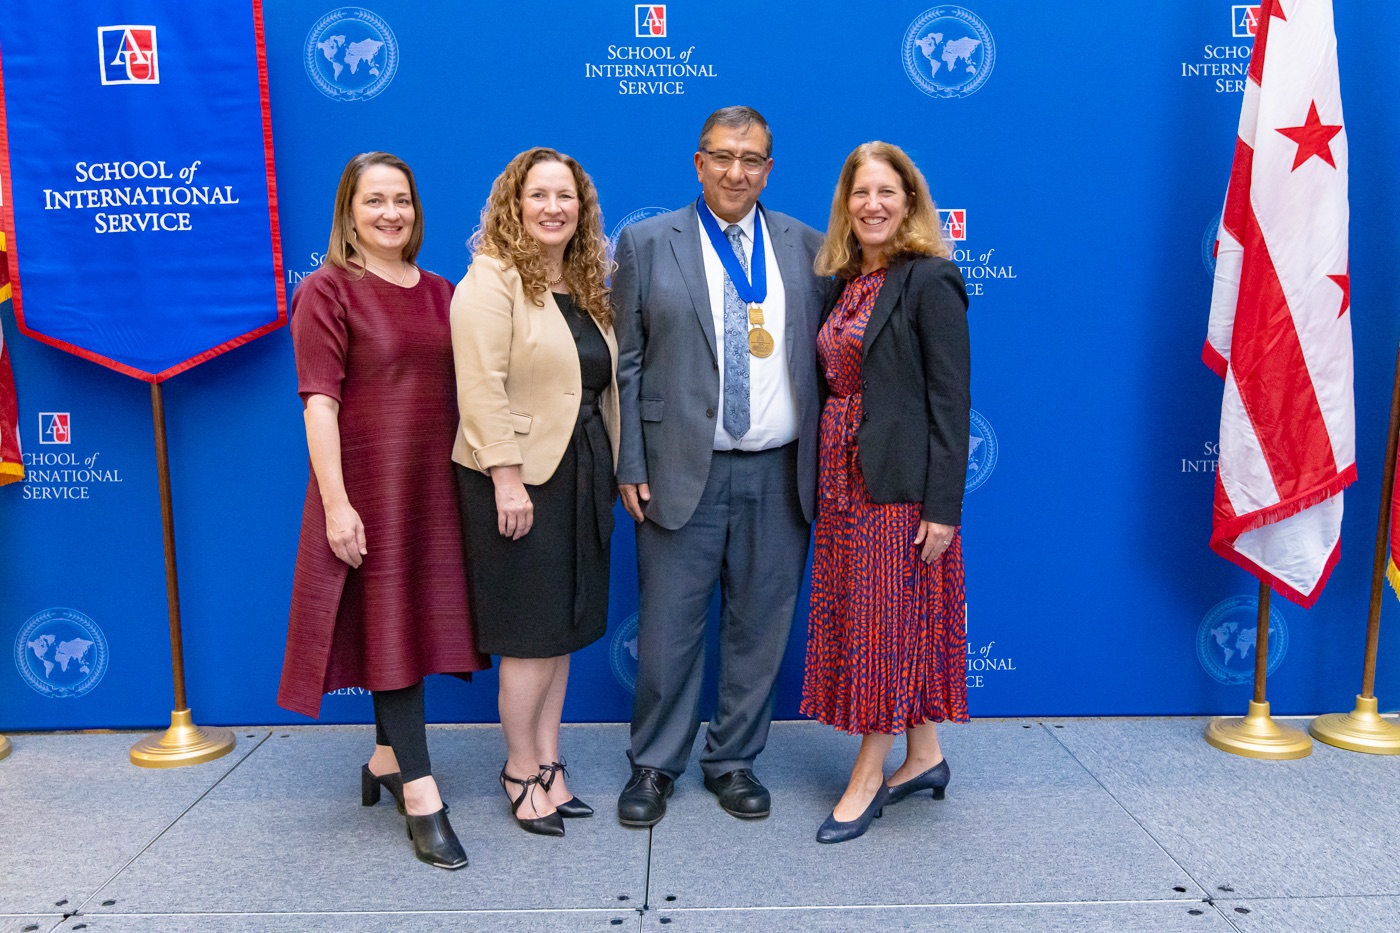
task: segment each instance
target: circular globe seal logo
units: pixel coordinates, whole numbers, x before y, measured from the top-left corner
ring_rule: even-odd
[[[49,698],[73,698],[82,696],[96,687],[107,670],[109,655],[108,643],[102,631],[90,617],[73,609],[51,608],[35,614],[21,627],[15,643],[15,662],[22,679],[37,692]]]
[[[1197,656],[1201,665],[1211,677],[1222,684],[1237,685],[1251,682],[1254,674],[1257,627],[1258,600],[1256,596],[1235,596],[1220,602],[1209,611],[1199,625],[1196,640]],[[1272,674],[1282,661],[1288,649],[1289,637],[1285,620],[1275,607],[1270,606],[1269,616],[1267,672]]]
[[[617,681],[630,692],[635,692],[638,663],[638,613],[633,613],[620,624],[614,634],[610,647],[610,662],[613,673]]]
[[[965,492],[971,492],[985,483],[994,469],[998,458],[999,446],[995,433],[987,420],[975,410],[970,410],[970,431]]]
[[[1217,261],[1215,248],[1221,224],[1223,220],[1223,211],[1215,216],[1208,226],[1203,235],[1201,245],[1201,254],[1203,263],[1212,277],[1214,277]]]
[[[622,218],[613,228],[609,234],[609,238],[612,248],[615,250],[621,233],[625,228],[643,220],[671,212],[667,208],[648,206],[633,211]]]
[[[345,102],[369,100],[382,92],[392,81],[399,63],[399,50],[397,40],[385,20],[369,10],[356,7],[342,7],[327,13],[312,26],[305,41],[304,62],[309,79],[325,96]]]
[[[902,44],[902,60],[907,76],[924,93],[937,98],[961,98],[976,92],[989,78],[995,64],[995,44],[990,30],[978,16],[959,6],[946,5],[932,8],[921,14],[907,27]]]

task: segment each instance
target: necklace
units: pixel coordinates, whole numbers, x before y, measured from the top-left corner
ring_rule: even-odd
[[[402,286],[413,266],[411,263],[405,263],[403,273],[395,280],[395,284]],[[365,261],[367,266],[380,272],[384,273],[385,277],[392,279],[392,273],[372,262],[366,257]]]
[[[546,278],[546,284],[548,287],[552,287],[563,281],[564,277],[564,271],[562,265],[557,276],[553,278]]]

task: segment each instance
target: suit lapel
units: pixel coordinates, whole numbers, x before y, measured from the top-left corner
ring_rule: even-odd
[[[699,219],[694,203],[678,211],[671,239],[671,244],[679,269],[708,345],[715,360],[719,359],[716,348],[716,336],[707,283],[705,278],[703,254],[699,237]]]
[[[911,272],[912,264],[908,262],[902,262],[888,269],[885,279],[866,327],[863,337],[863,357],[868,355],[873,339],[888,321],[904,289],[905,284]]]
[[[760,206],[773,251],[783,283],[787,311],[785,315],[785,343],[790,371],[793,365],[794,348],[801,335],[796,329],[799,317],[795,310],[807,306],[808,298],[804,291],[808,286],[812,276],[804,261],[795,238],[788,236],[788,228],[777,221]]]

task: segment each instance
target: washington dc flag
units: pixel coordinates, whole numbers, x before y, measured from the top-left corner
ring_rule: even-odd
[[[1204,361],[1224,379],[1211,548],[1305,608],[1314,604],[1339,556],[1344,488],[1355,480],[1353,377],[1348,250],[1348,150],[1341,103],[1331,0],[1264,0],[1261,6],[1217,247],[1217,263]]]

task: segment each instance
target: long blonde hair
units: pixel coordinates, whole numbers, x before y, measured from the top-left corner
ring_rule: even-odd
[[[467,243],[474,253],[496,258],[519,270],[524,292],[540,307],[544,302],[544,292],[548,289],[545,259],[536,240],[524,227],[520,201],[522,189],[529,170],[540,163],[553,161],[564,164],[572,174],[579,198],[578,227],[565,249],[563,272],[575,302],[603,326],[610,326],[613,318],[606,283],[610,265],[598,195],[590,177],[573,158],[548,147],[534,147],[515,156],[495,180],[482,214],[480,227]]]
[[[849,206],[856,170],[867,162],[880,161],[890,166],[900,178],[906,195],[906,213],[885,254],[892,261],[900,255],[923,255],[950,258],[951,250],[942,236],[935,203],[932,199],[925,178],[906,153],[897,146],[881,141],[872,141],[857,146],[846,159],[837,182],[825,238],[814,263],[817,275],[852,278],[859,274],[861,266],[861,247],[855,236]]]
[[[345,166],[336,191],[334,213],[329,243],[325,261],[360,276],[366,271],[362,263],[353,270],[349,263],[351,256],[357,252],[353,214],[353,201],[360,178],[367,169],[376,165],[384,165],[401,171],[406,176],[414,215],[413,227],[402,251],[403,262],[413,263],[421,247],[424,235],[423,211],[412,171],[403,160],[387,152],[373,151],[356,155]]]

